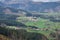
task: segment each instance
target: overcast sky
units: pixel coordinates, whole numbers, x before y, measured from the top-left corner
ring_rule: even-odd
[[[38,2],[53,2],[60,1],[60,0],[33,0],[31,1]]]
[[[60,1],[60,0],[31,0],[35,2],[55,2],[55,1]],[[0,1],[8,1],[8,0],[0,0]],[[11,1],[17,1],[17,0],[11,0]],[[18,0],[19,1],[19,0]]]

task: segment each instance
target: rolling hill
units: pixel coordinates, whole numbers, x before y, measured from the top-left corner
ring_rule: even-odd
[[[60,2],[38,2],[26,1],[28,2],[24,1],[26,2],[22,1],[23,2],[18,1],[21,3],[16,2],[18,3],[13,3],[9,4],[5,2],[6,3],[0,2],[1,7],[2,6],[9,7],[14,8],[21,9],[25,10],[30,11],[43,12],[60,12]],[[2,4],[3,4],[4,5],[2,5]]]

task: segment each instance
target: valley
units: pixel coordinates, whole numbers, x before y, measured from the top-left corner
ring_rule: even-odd
[[[55,12],[54,14],[54,12],[48,13],[34,12],[31,12],[20,9],[8,8],[10,7],[6,8],[0,6],[0,10],[3,10],[1,11],[0,12],[0,34],[6,36],[8,37],[6,38],[10,38],[12,40],[57,40],[58,39],[59,40],[60,38],[60,32],[59,34],[60,30],[60,13],[59,12]]]

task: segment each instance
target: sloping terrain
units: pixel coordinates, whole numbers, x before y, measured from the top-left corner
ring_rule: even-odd
[[[0,34],[3,34],[1,35],[0,36],[1,40],[8,40],[12,39],[10,40],[48,40],[47,37],[42,34],[38,33],[30,32],[25,31],[27,30],[21,29],[17,30],[4,28],[2,27],[0,27]],[[4,35],[4,36],[3,37],[3,35]],[[5,38],[6,38],[7,39],[5,39]],[[9,38],[10,38],[10,39],[9,39]]]
[[[12,39],[5,36],[0,34],[0,40],[10,40]]]

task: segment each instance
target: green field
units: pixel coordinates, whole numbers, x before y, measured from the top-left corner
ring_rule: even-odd
[[[53,22],[48,19],[44,19],[39,17],[38,19],[37,17],[38,21],[30,21],[26,18],[23,17],[23,18],[20,17],[18,21],[18,22],[22,22],[23,20],[23,23],[29,27],[30,26],[35,26],[39,28],[39,30],[34,30],[32,29],[26,28],[27,31],[30,32],[42,33],[43,34],[49,38],[50,40],[50,37],[47,36],[49,36],[50,33],[55,32],[55,29],[60,29],[60,22]],[[40,30],[41,29],[45,29],[43,28],[47,29],[45,28],[49,29],[47,31],[45,30]],[[26,22],[26,20],[27,20],[27,21]],[[24,23],[24,21],[25,21],[25,22]],[[51,39],[52,39],[53,38],[51,38]]]
[[[18,21],[18,22],[22,22],[22,20],[24,24],[28,26],[35,26],[39,28],[45,28],[49,27],[54,28],[60,28],[60,23],[59,22],[55,22],[49,21],[49,19],[38,18],[38,21],[30,21],[26,18],[22,17],[20,17]],[[24,23],[24,21],[25,21],[25,22]]]

